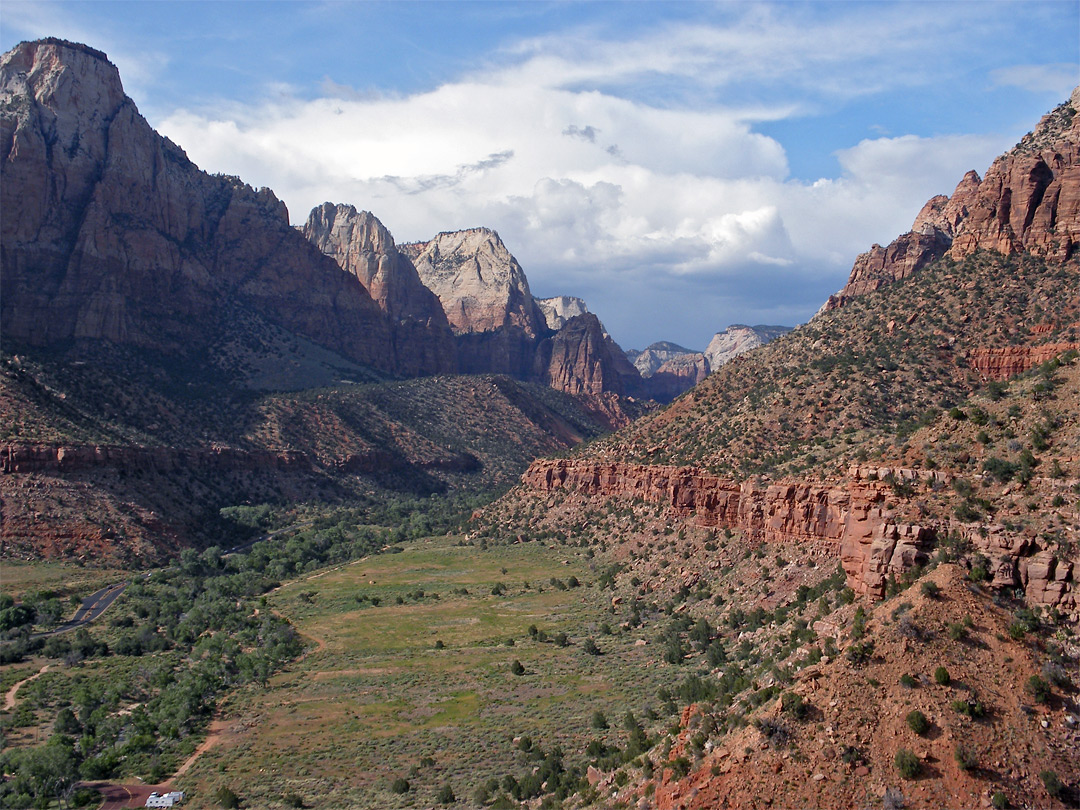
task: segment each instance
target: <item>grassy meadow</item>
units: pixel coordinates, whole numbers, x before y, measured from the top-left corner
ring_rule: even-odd
[[[673,686],[683,673],[658,661],[656,651],[628,631],[608,628],[611,593],[594,586],[601,573],[583,549],[524,544],[479,549],[447,537],[406,544],[401,552],[374,556],[290,582],[268,596],[262,608],[285,615],[309,641],[308,653],[263,687],[251,686],[233,695],[224,707],[219,742],[201,757],[181,783],[209,805],[215,789],[226,784],[250,806],[275,807],[292,793],[310,803],[315,797],[333,795],[336,807],[429,807],[449,783],[460,806],[470,806],[475,789],[488,779],[521,774],[529,767],[519,737],[526,736],[546,749],[558,743],[573,761],[593,738],[625,743],[621,720],[628,710],[639,716],[659,706],[656,690]],[[608,730],[592,727],[597,710],[611,722]],[[391,790],[398,778],[410,782],[407,793]],[[586,652],[591,638],[601,654]],[[515,675],[515,661],[525,670]]]

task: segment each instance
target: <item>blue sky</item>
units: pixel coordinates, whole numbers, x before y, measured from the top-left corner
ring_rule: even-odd
[[[951,191],[968,168],[982,172],[1080,82],[1080,2],[741,3],[175,2],[5,2],[0,12],[0,47],[52,34],[106,50],[143,114],[205,170],[239,175],[254,186],[268,185],[287,203],[294,223],[324,199],[373,211],[401,242],[428,238],[439,231],[484,225],[497,229],[528,274],[535,295],[581,295],[626,348],[666,339],[701,349],[714,332],[734,322],[792,324],[805,321],[845,279],[856,254],[907,229],[926,198]]]

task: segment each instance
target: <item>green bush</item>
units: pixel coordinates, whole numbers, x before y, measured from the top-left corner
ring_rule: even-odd
[[[396,794],[404,794],[409,792],[411,787],[409,782],[404,777],[398,777],[391,783],[391,791]]]
[[[935,599],[939,597],[941,590],[937,584],[931,581],[924,581],[920,587],[921,593],[925,596],[929,598]]]
[[[510,668],[512,673],[517,676],[521,676],[525,674],[525,668],[520,661],[515,659]]]
[[[934,679],[937,684],[942,685],[949,685],[951,681],[951,676],[947,669],[943,666],[938,666],[934,672]]]
[[[221,786],[216,792],[216,798],[220,806],[229,810],[240,807],[239,798],[233,790],[226,786]]]
[[[929,730],[930,726],[930,722],[922,712],[918,710],[913,710],[907,714],[906,719],[907,724],[914,733],[921,736]]]
[[[905,673],[900,678],[900,684],[906,688],[915,688],[917,685],[917,681],[912,675]]]
[[[1050,695],[1050,687],[1049,683],[1038,675],[1031,675],[1026,682],[1026,688],[1034,701],[1038,703],[1046,703]]]
[[[921,771],[921,764],[917,756],[910,749],[901,748],[896,753],[894,760],[894,765],[902,778],[909,779],[913,779],[917,777]]]
[[[449,783],[445,783],[440,789],[438,796],[438,801],[442,804],[446,805],[455,803],[456,798],[451,785]]]
[[[995,810],[1005,810],[1009,805],[1008,799],[1005,793],[1001,791],[996,791],[991,798],[991,803]]]
[[[1055,772],[1050,770],[1044,770],[1040,772],[1039,776],[1046,790],[1052,797],[1056,798],[1060,797],[1064,790],[1064,786]]]
[[[781,701],[782,711],[795,719],[803,719],[807,714],[809,707],[805,702],[801,695],[793,692],[785,692],[782,696]]]

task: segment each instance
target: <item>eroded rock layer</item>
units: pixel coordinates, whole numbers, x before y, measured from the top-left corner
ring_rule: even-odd
[[[540,492],[566,491],[597,498],[637,499],[667,507],[675,516],[705,525],[742,530],[753,540],[772,543],[822,543],[842,562],[850,586],[859,594],[881,599],[885,594],[888,581],[925,562],[936,537],[952,525],[916,525],[900,520],[886,501],[895,480],[944,484],[942,473],[898,468],[852,468],[844,479],[833,484],[740,482],[715,476],[695,468],[564,459],[542,459],[533,463],[521,479],[525,485]],[[970,531],[975,546],[1008,558],[1007,572],[1000,574],[1002,587],[1023,587],[1030,602],[1076,608],[1074,561],[1061,560],[1031,540],[1016,544],[987,538]]]

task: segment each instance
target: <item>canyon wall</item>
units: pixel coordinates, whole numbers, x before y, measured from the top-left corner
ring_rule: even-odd
[[[539,492],[565,491],[596,498],[636,499],[665,506],[678,517],[706,525],[741,530],[752,540],[773,543],[819,543],[831,550],[842,563],[850,585],[858,594],[881,599],[885,594],[888,581],[925,562],[937,536],[953,527],[951,521],[941,525],[917,525],[899,521],[885,502],[895,480],[942,484],[946,479],[941,473],[900,468],[853,467],[842,481],[832,484],[741,482],[724,479],[690,467],[601,462],[571,459],[542,459],[533,463],[521,479],[525,485]],[[1004,529],[985,537],[971,527],[960,527],[976,547],[1009,558],[996,564],[1008,568],[994,584],[1000,587],[1022,587],[1032,603],[1076,609],[1075,562],[1060,559],[1031,540],[1018,544],[1002,540]]]

